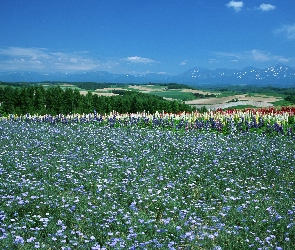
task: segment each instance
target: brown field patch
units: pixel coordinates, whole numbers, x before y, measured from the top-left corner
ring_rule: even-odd
[[[254,96],[248,97],[246,95],[244,99],[243,97],[243,99],[256,102],[268,102],[270,103],[278,101],[283,99],[284,98],[270,96],[262,95],[258,96]]]
[[[272,103],[264,102],[245,101],[239,101],[237,102],[224,103],[220,104],[202,105],[201,104],[193,105],[191,106],[197,107],[195,108],[199,109],[205,106],[206,108],[211,110],[215,110],[219,108],[224,109],[229,108],[235,106],[241,106],[239,105],[246,106],[244,105],[251,107],[255,107],[259,108],[266,107],[270,107],[274,105]]]
[[[144,92],[160,91],[164,91],[164,88],[160,89],[156,89],[152,88],[154,86],[152,85],[139,86],[137,85],[135,86],[129,85],[128,88],[133,89],[134,89]]]
[[[270,103],[278,101],[282,99],[282,98],[275,97],[269,96],[253,96],[249,97],[245,95],[234,95],[230,96],[217,98],[210,98],[200,99],[188,101],[184,102],[187,104],[192,105],[206,104],[211,105],[227,103],[234,99],[238,99],[238,101],[244,101],[261,102],[265,102]]]
[[[110,88],[96,89],[95,92],[106,92],[114,90],[126,90],[126,89],[118,87],[108,87]]]
[[[89,92],[87,91],[82,90],[84,91],[79,91],[81,95],[85,95]]]
[[[119,94],[115,94],[110,92],[97,92],[95,91],[90,93],[95,94],[99,96],[115,96]],[[87,91],[82,90],[81,92],[80,90],[80,94],[83,95],[85,95],[89,92]]]
[[[185,103],[189,105],[195,106],[196,108],[200,108],[204,106],[209,109],[226,108],[233,106],[244,105],[249,105],[257,107],[266,107],[273,106],[273,104],[272,103],[277,101],[282,100],[282,98],[270,96],[263,95],[255,96],[237,95],[233,95],[231,96],[216,98],[210,98],[187,101]],[[236,102],[230,102],[234,99],[238,99],[237,100]]]
[[[176,100],[176,99],[171,98],[167,97],[163,97],[163,99],[171,101]]]
[[[184,92],[197,93],[205,95],[207,94],[210,95],[212,94],[217,95],[222,94],[219,92],[211,92],[199,90],[187,89],[182,89],[181,92]]]
[[[92,94],[95,94],[99,96],[116,96],[119,94],[115,94],[110,92],[92,92]]]
[[[214,104],[220,104],[228,102],[233,99],[238,98],[238,99],[244,97],[244,95],[235,95],[231,96],[216,98],[204,98],[195,100],[187,101],[185,103],[190,105],[203,104],[213,105]]]
[[[66,84],[62,84],[59,86],[64,87],[74,87],[76,86],[72,84],[68,84],[64,83]]]

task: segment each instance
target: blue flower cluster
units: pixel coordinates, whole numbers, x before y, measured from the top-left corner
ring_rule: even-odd
[[[294,138],[279,134],[270,136],[249,132],[224,135],[202,131],[188,130],[181,133],[157,128],[121,127],[101,126],[97,123],[54,123],[1,120],[0,128],[0,249],[7,249],[164,249],[291,249],[295,247],[295,178],[294,174],[295,160]]]

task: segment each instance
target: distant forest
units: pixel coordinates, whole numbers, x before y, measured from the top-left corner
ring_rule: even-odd
[[[79,88],[87,90],[93,90],[106,88],[116,86],[127,86],[131,84],[115,83],[108,83],[88,82],[70,82],[71,85],[75,85]],[[34,82],[1,82],[0,80],[0,86],[5,86],[24,87],[28,87],[38,85],[47,84],[51,86],[57,86],[65,82],[61,82],[57,81],[51,82],[52,81],[46,82],[48,81],[38,83]],[[175,83],[155,83],[149,82],[151,83],[143,84],[137,84],[140,85],[147,85],[162,86],[166,88],[167,89],[194,89],[194,87],[188,85]]]
[[[38,115],[52,114],[50,115],[77,113],[81,114],[86,113],[92,113],[95,109],[97,113],[102,114],[108,113],[114,110],[120,113],[132,113],[145,111],[153,113],[157,111],[173,112],[174,113],[185,111],[191,112],[196,109],[177,100],[172,101],[166,100],[161,97],[132,91],[122,91],[116,96],[112,96],[108,97],[104,96],[99,96],[90,92],[90,91],[85,95],[80,94],[78,89],[67,88],[63,89],[58,86],[53,86],[45,89],[42,85],[25,85],[11,84],[11,86],[1,85],[0,83],[0,115],[17,114],[40,114]],[[82,88],[86,88],[84,84]]]

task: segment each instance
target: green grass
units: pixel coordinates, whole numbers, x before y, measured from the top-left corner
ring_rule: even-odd
[[[288,101],[282,100],[278,100],[280,101],[273,102],[273,105],[277,107],[286,106],[294,106],[294,104]]]

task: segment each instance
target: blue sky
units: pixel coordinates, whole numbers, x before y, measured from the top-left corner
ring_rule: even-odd
[[[210,69],[223,68],[242,68],[248,66],[264,68],[281,62],[295,68],[295,0],[249,0],[239,1],[217,0],[72,0],[0,0],[0,71],[26,71],[59,72],[90,71],[94,70],[136,75],[150,73],[177,75],[193,67],[205,67]]]

